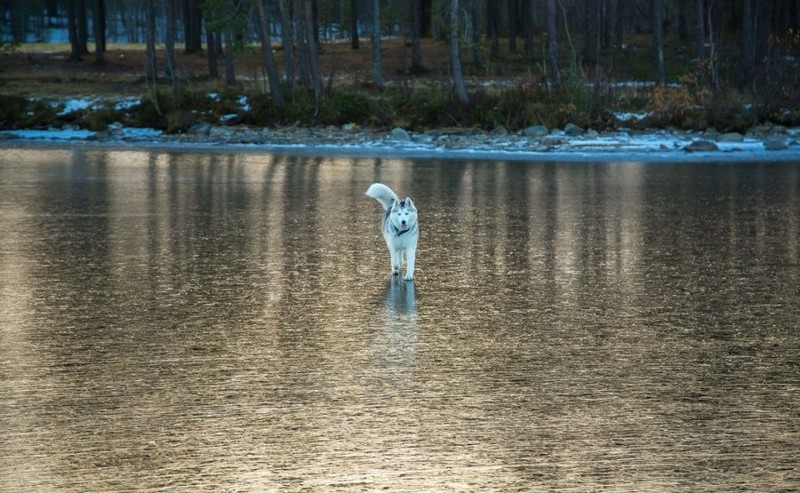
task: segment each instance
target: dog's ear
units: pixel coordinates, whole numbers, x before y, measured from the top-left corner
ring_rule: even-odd
[[[407,205],[407,207],[413,210],[417,210],[416,209],[410,197],[406,197],[405,202]]]

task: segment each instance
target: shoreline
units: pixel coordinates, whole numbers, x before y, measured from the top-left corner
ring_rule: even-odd
[[[77,129],[23,130],[0,130],[0,148],[89,148],[102,149],[264,153],[282,155],[324,156],[376,158],[454,159],[516,161],[613,162],[800,162],[800,128],[770,128],[759,134],[748,134],[654,130],[650,132],[624,129],[604,132],[534,128],[512,133],[503,129],[487,132],[465,129],[444,129],[422,132],[411,132],[398,128],[388,131],[374,131],[369,129],[325,127],[321,128],[294,127],[275,129],[253,127],[204,125],[182,134],[167,134],[154,130],[114,126],[99,132]]]

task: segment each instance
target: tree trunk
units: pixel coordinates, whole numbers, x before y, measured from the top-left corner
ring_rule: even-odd
[[[533,0],[522,0],[522,12],[524,36],[524,51],[526,59],[530,61],[534,60],[535,56],[534,51],[534,31]]]
[[[380,0],[372,0],[372,44],[373,82],[376,88],[381,89],[383,88],[383,82],[381,64],[381,41],[380,6]]]
[[[614,28],[614,45],[617,50],[621,50],[623,48],[624,40],[624,34],[628,16],[627,9],[627,0],[617,0],[616,9],[616,22]]]
[[[145,71],[146,79],[150,81],[156,81],[157,77],[156,66],[155,39],[156,14],[155,9],[154,0],[147,0],[146,9],[146,32],[145,36],[146,40],[146,62]]]
[[[665,84],[665,79],[664,48],[663,31],[664,0],[651,0],[652,39],[655,62],[655,80],[656,84]]]
[[[95,41],[95,63],[99,65],[104,64],[104,53],[106,49],[105,44],[105,10],[103,0],[94,0],[93,5],[93,34]]]
[[[417,73],[422,67],[421,44],[421,0],[411,0],[411,67],[412,73]]]
[[[77,34],[76,38],[78,49],[81,55],[82,56],[89,53],[87,45],[88,29],[85,0],[76,0],[76,18]]]
[[[311,85],[311,77],[309,63],[308,45],[305,40],[305,33],[306,29],[304,21],[304,0],[293,0],[292,5],[292,10],[294,30],[294,40],[296,63],[299,74],[299,80],[304,84]]]
[[[518,13],[518,0],[507,0],[508,16],[508,30],[509,52],[516,52],[517,47],[516,45]]]
[[[470,6],[471,27],[472,35],[472,52],[473,64],[476,70],[482,71],[485,69],[484,62],[480,26],[481,28],[481,2],[478,0],[470,0]]]
[[[740,83],[742,87],[753,86],[755,70],[755,41],[753,19],[753,9],[751,0],[741,0],[741,28],[740,43],[742,66],[741,79]]]
[[[225,73],[226,84],[234,84],[236,81],[233,56],[234,44],[233,26],[229,26],[224,29],[223,33],[224,39],[224,51]]]
[[[689,37],[688,17],[689,11],[688,4],[689,0],[679,0],[678,5],[678,32],[679,38],[682,42],[686,41]]]
[[[725,24],[725,12],[721,1],[717,0],[706,0],[707,20],[707,39],[709,46],[708,50],[709,68],[711,80],[713,87],[717,90],[721,89],[721,79],[719,73],[720,54],[722,50],[723,33]]]
[[[278,0],[281,14],[281,23],[282,27],[281,40],[284,57],[285,76],[293,92],[296,82],[295,67],[294,33],[291,9],[291,5],[288,0]]]
[[[175,0],[163,0],[165,19],[165,33],[166,75],[172,81],[173,89],[177,89],[176,72],[175,42],[176,34],[176,23]]]
[[[420,22],[421,30],[421,37],[426,38],[431,37],[432,25],[432,14],[433,8],[432,4],[433,0],[421,0],[421,6],[420,10],[421,14],[421,24]]]
[[[318,57],[317,45],[314,26],[315,26],[313,15],[312,0],[304,0],[304,9],[305,41],[307,45],[307,52],[309,72],[316,100],[318,104],[322,97],[322,80],[319,66]]]
[[[67,5],[67,13],[68,33],[71,51],[70,58],[71,61],[79,61],[82,56],[78,40],[77,15],[77,0],[68,0]]]
[[[499,0],[489,0],[487,3],[487,33],[490,40],[490,57],[492,60],[496,60],[500,58],[499,52],[500,18]]]
[[[705,58],[705,44],[706,40],[705,27],[705,15],[704,0],[694,0],[695,12],[695,57],[701,60]]]
[[[206,20],[207,55],[209,74],[210,79],[215,79],[219,78],[218,61],[218,57],[220,40],[219,33],[212,30],[209,26]]]
[[[450,59],[453,75],[455,92],[458,99],[462,104],[468,104],[469,98],[465,86],[462,71],[460,56],[458,29],[458,0],[451,0],[450,9]]]
[[[559,83],[558,54],[557,31],[556,25],[557,19],[556,0],[547,0],[547,32],[548,38],[547,61],[547,78],[548,82],[551,87],[558,87]]]
[[[351,49],[356,50],[360,48],[360,44],[358,28],[358,0],[350,0],[350,27],[351,45]]]
[[[599,45],[598,34],[599,30],[598,19],[598,0],[586,0],[584,4],[585,6],[584,27],[583,31],[584,43],[582,53],[583,62],[587,64],[595,64],[598,60]]]
[[[284,101],[280,78],[272,48],[272,44],[269,29],[269,21],[268,12],[264,7],[264,0],[256,0],[257,14],[257,18],[260,36],[263,60],[267,74],[273,106],[281,109],[284,105]]]
[[[181,0],[183,9],[185,48],[185,53],[190,54],[199,53],[202,49],[202,14],[199,5],[199,0]]]

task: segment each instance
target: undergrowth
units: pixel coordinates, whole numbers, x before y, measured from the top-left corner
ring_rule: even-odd
[[[471,89],[469,104],[457,101],[448,82],[431,81],[412,88],[404,87],[388,88],[382,91],[356,85],[329,90],[319,99],[306,87],[285,87],[286,101],[283,107],[275,107],[268,92],[259,87],[225,86],[214,91],[185,88],[177,91],[158,90],[141,97],[139,104],[122,109],[104,105],[62,115],[63,107],[54,102],[0,94],[0,128],[37,128],[69,124],[99,132],[115,121],[130,126],[157,128],[169,133],[182,133],[199,123],[271,127],[292,126],[339,126],[350,124],[368,128],[385,129],[397,126],[417,131],[447,127],[482,129],[488,131],[501,126],[515,132],[535,124],[559,129],[568,123],[598,130],[610,129],[618,124],[612,111],[635,111],[650,114],[638,125],[656,128],[671,127],[700,130],[712,127],[722,131],[745,131],[756,124],[768,122],[790,126],[800,124],[800,106],[791,75],[785,84],[774,84],[756,95],[729,88],[721,90],[712,87],[701,64],[680,79],[678,84],[654,86],[646,89],[621,87],[566,74],[556,89],[541,83],[521,82],[508,86],[488,86]]]

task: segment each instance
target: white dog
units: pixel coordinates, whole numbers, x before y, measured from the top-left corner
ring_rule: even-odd
[[[391,267],[393,275],[399,275],[404,251],[406,258],[406,271],[405,280],[409,281],[413,280],[414,274],[416,249],[419,235],[417,219],[417,211],[411,199],[407,197],[402,202],[395,193],[386,185],[379,183],[374,183],[366,190],[366,195],[375,199],[384,207],[384,214],[382,224],[382,232],[391,256]]]

